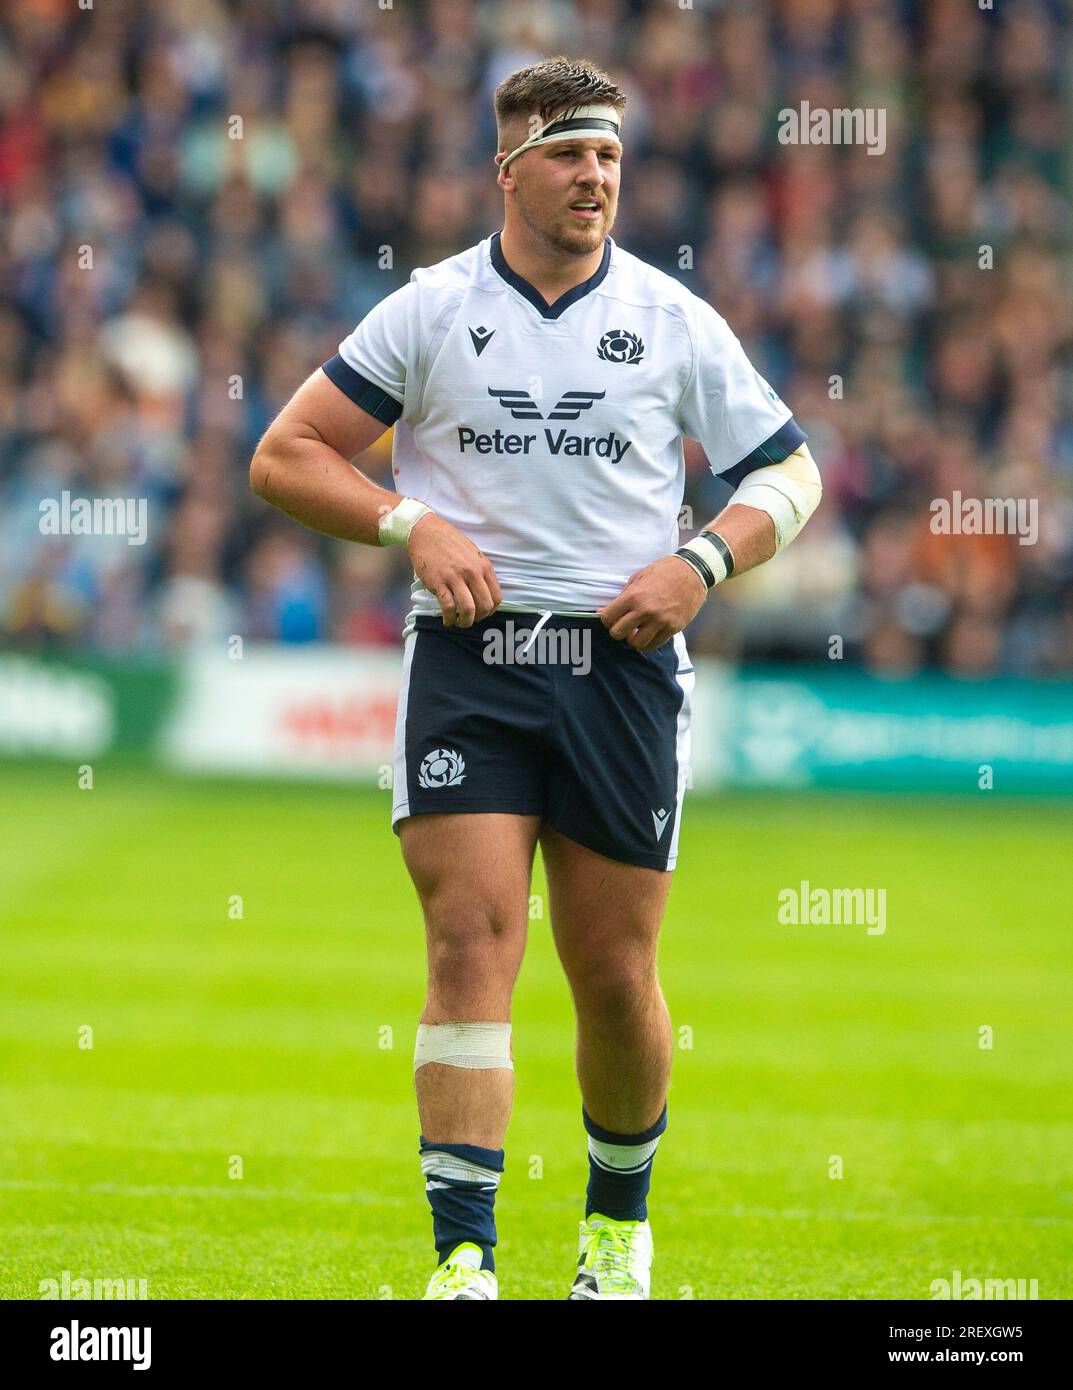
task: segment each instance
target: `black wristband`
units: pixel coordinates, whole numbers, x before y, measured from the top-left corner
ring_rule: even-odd
[[[699,535],[713,544],[720,554],[726,566],[726,579],[734,574],[734,558],[730,548],[720,535],[710,530],[703,530]]]

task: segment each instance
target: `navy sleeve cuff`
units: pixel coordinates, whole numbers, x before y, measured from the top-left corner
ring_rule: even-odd
[[[333,383],[359,407],[386,425],[392,425],[400,418],[403,408],[401,403],[354,369],[338,353],[321,366],[324,372]]]
[[[734,487],[750,473],[759,468],[781,462],[808,439],[792,417],[744,459],[718,476]]]

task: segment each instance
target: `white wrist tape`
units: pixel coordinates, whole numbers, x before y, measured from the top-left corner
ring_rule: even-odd
[[[418,1025],[414,1059],[414,1070],[432,1062],[467,1069],[490,1069],[503,1068],[513,1071],[511,1052],[511,1023],[486,1023],[463,1022],[435,1025]]]
[[[731,497],[727,505],[739,504],[752,507],[771,516],[775,528],[777,552],[790,543],[816,509],[822,496],[822,484],[819,472],[806,444],[802,444],[797,450],[779,463],[756,469],[747,476]]]
[[[382,517],[378,529],[380,546],[395,544],[405,545],[416,522],[431,510],[427,505],[413,498],[404,497],[395,508]]]
[[[715,544],[704,536],[700,535],[685,543],[679,550],[687,550],[697,555],[707,565],[713,576],[714,582],[713,587],[724,581],[728,577],[729,571],[724,555]]]

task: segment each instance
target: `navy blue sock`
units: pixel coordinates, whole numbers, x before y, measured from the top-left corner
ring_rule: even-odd
[[[504,1150],[494,1150],[475,1145],[430,1142],[422,1135],[420,1139],[421,1165],[426,1181],[426,1194],[432,1210],[435,1246],[440,1264],[462,1241],[478,1245],[482,1252],[481,1269],[495,1270],[493,1250],[497,1240],[494,1216],[494,1202],[500,1176],[504,1169]]]
[[[659,1118],[650,1128],[639,1134],[625,1135],[605,1130],[596,1124],[583,1108],[583,1122],[589,1138],[589,1175],[585,1215],[600,1214],[615,1220],[643,1220],[647,1218],[647,1201],[655,1150],[668,1122],[666,1104]]]

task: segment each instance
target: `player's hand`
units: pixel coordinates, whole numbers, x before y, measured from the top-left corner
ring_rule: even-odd
[[[407,547],[415,573],[424,585],[439,600],[444,626],[466,628],[490,615],[502,601],[501,589],[490,561],[464,533],[435,513],[429,513],[419,519],[410,532]]]
[[[669,554],[635,572],[618,595],[597,612],[611,636],[641,651],[654,650],[686,627],[700,609],[709,592],[699,574],[686,561]]]

